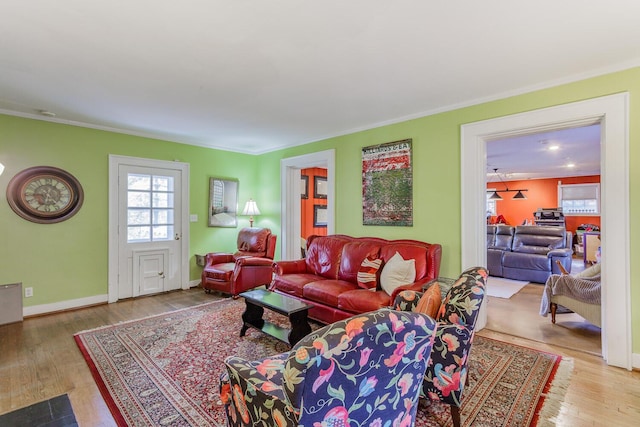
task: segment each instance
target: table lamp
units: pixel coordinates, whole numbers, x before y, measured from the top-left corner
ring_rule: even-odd
[[[260,215],[260,212],[257,206],[256,202],[251,199],[249,199],[246,203],[244,208],[242,212],[242,215],[249,215],[250,227],[252,227],[254,219],[253,220],[253,215]]]

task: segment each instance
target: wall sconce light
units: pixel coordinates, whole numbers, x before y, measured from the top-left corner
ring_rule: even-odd
[[[249,219],[250,223],[250,227],[252,227],[254,222],[253,215],[260,215],[260,212],[257,206],[256,202],[251,199],[249,199],[246,203],[242,212],[242,215],[249,216],[251,217]]]
[[[497,193],[512,192],[517,192],[512,199],[515,200],[525,200],[528,198],[522,193],[528,191],[528,189],[509,189],[508,187],[502,178],[497,172],[498,168],[493,168],[494,173],[498,178],[505,186],[505,190],[494,190],[489,199],[492,200],[503,200],[503,197]]]

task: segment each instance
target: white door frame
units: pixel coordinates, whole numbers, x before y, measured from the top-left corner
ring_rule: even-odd
[[[281,172],[281,254],[280,259],[300,259],[301,216],[300,195],[300,170],[312,167],[327,168],[327,234],[335,234],[335,150],[331,149],[315,153],[282,159],[280,168]]]
[[[596,123],[600,123],[602,128],[601,147],[601,171],[602,277],[602,281],[607,285],[602,287],[602,355],[609,365],[632,369],[632,357],[629,237],[629,159],[628,154],[629,98],[628,93],[617,94],[464,125],[461,128],[461,219],[461,259],[463,268],[478,265],[486,265],[486,142],[524,133],[536,133]],[[486,324],[486,308],[478,320],[480,328]]]
[[[179,279],[182,289],[189,289],[189,265],[188,261],[189,249],[189,171],[189,164],[175,161],[168,161],[113,155],[109,155],[109,209],[108,251],[109,257],[108,266],[108,303],[118,301],[119,250],[118,235],[121,228],[118,222],[118,169],[124,165],[177,170],[181,173],[181,206],[177,208],[181,210],[181,228],[182,232],[180,250],[180,274]]]

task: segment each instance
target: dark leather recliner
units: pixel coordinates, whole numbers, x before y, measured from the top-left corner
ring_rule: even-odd
[[[237,240],[237,253],[207,253],[201,279],[201,283],[206,292],[217,291],[229,294],[235,297],[239,294],[262,285],[269,285],[272,279],[273,265],[277,236],[271,233],[271,229],[265,228],[248,227],[240,230]]]

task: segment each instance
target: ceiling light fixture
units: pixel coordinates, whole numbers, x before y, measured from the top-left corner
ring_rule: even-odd
[[[48,117],[56,117],[56,113],[46,110],[38,110],[39,114]]]
[[[515,200],[525,200],[528,198],[522,193],[528,191],[528,189],[509,189],[507,185],[500,175],[499,175],[497,171],[499,169],[495,168],[493,169],[495,176],[497,176],[501,183],[504,184],[505,188],[504,190],[494,190],[489,197],[490,200],[503,200],[503,197],[498,193],[507,192],[514,192],[516,193],[512,199]]]

